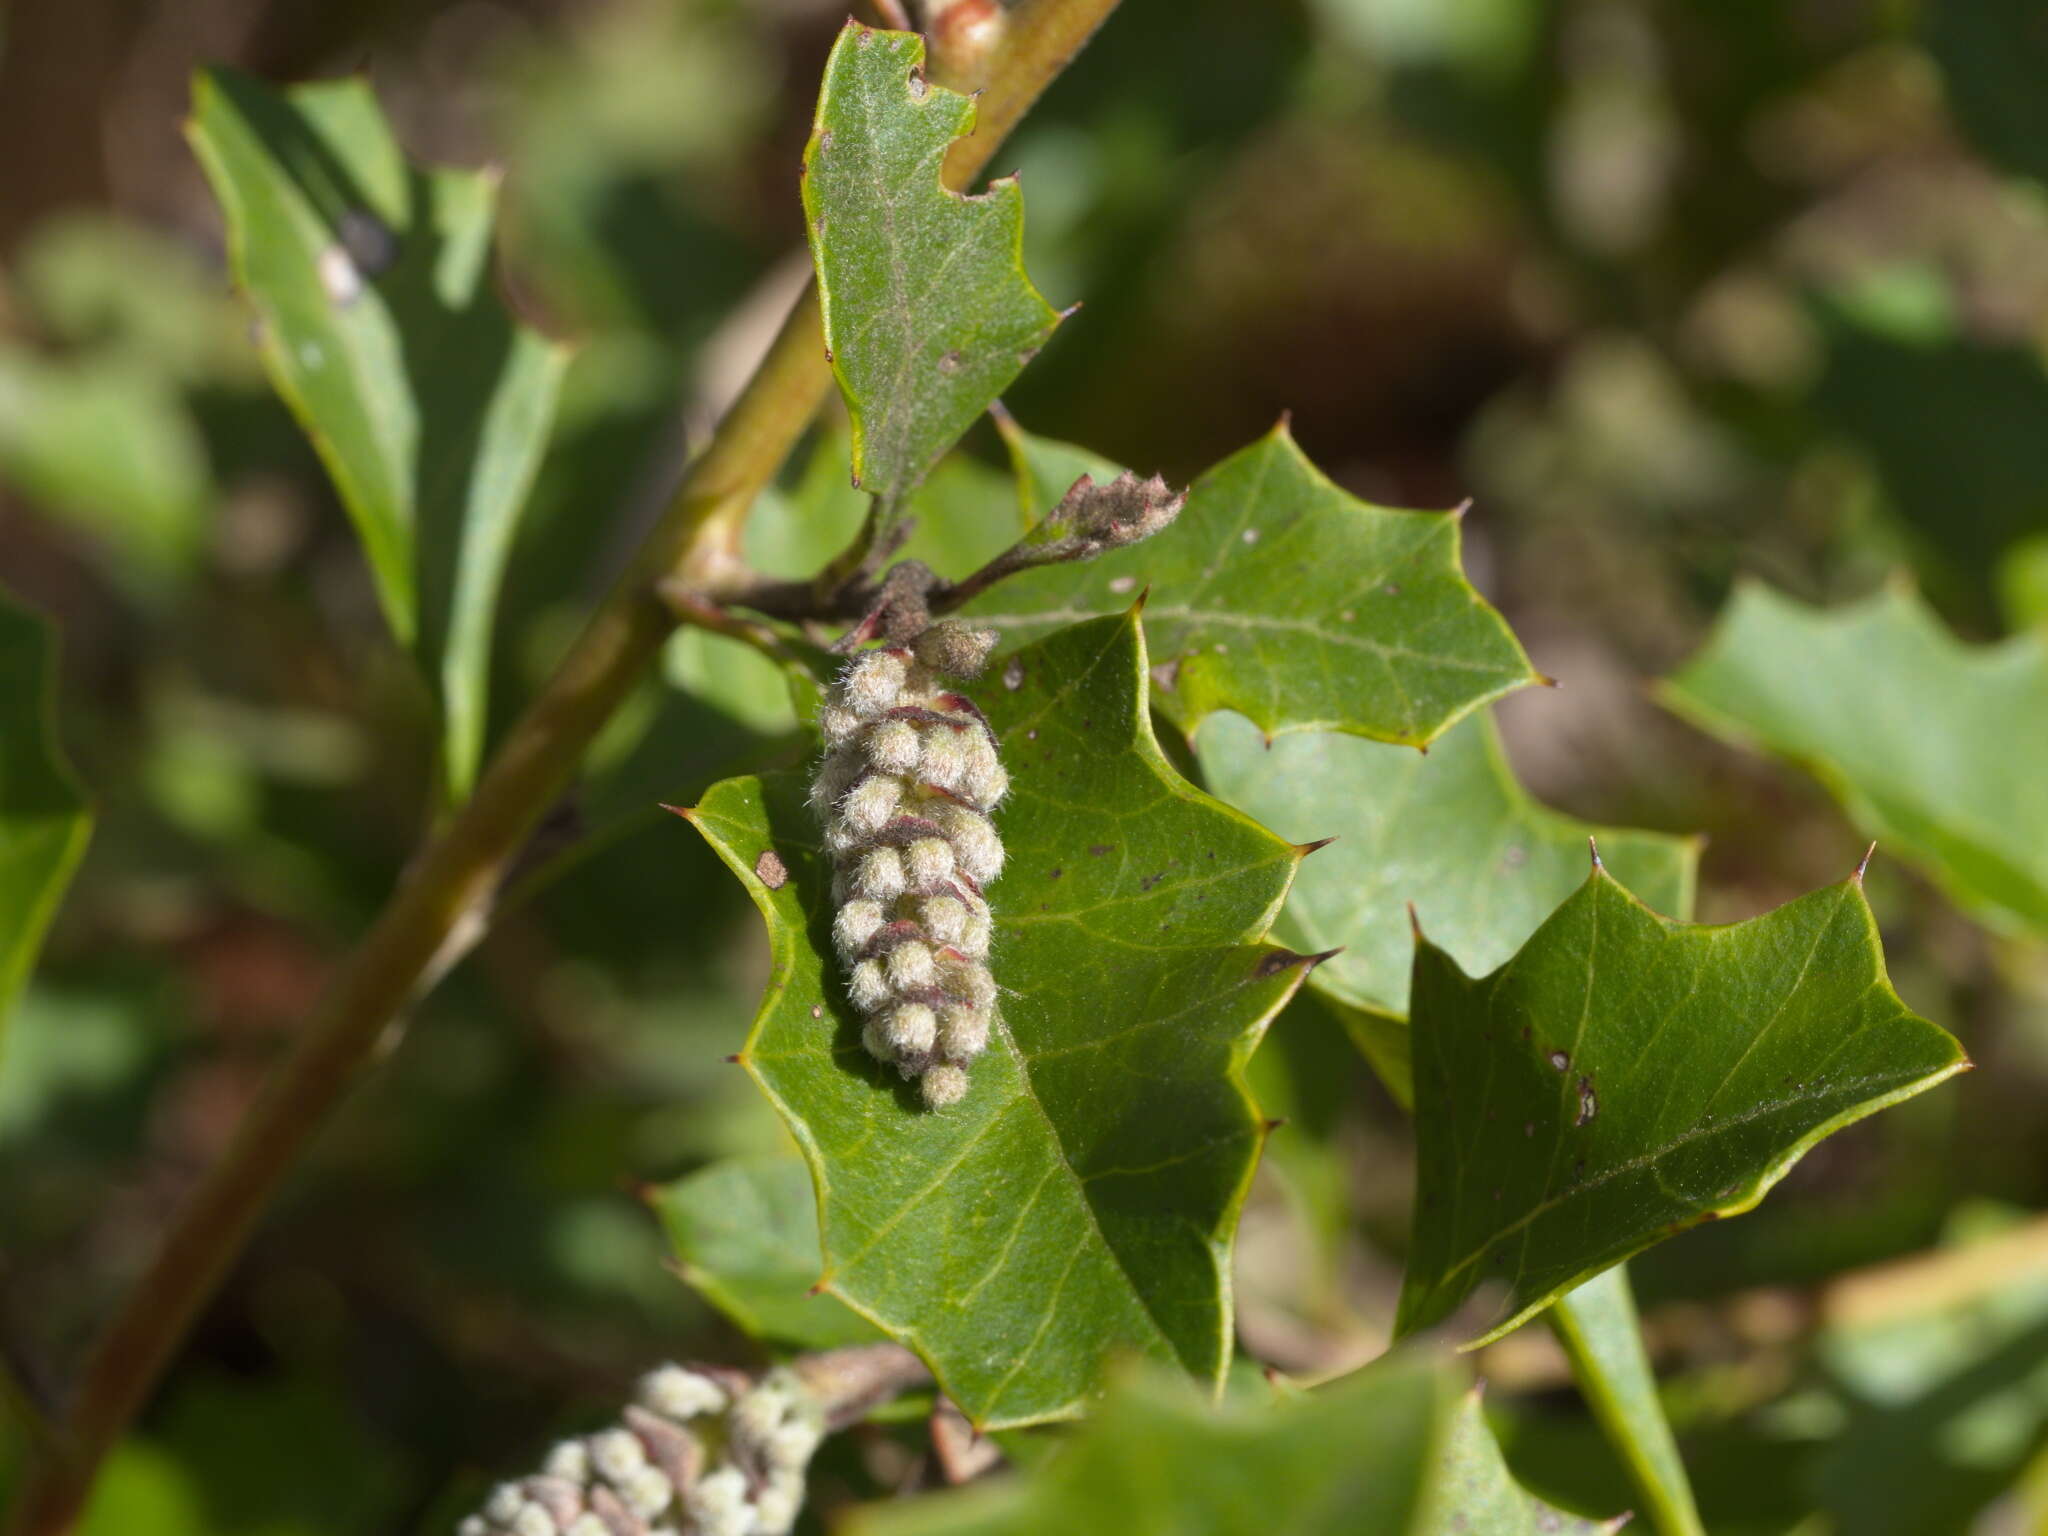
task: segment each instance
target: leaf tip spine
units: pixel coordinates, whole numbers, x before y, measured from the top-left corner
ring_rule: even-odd
[[[1860,888],[1862,884],[1872,857],[1876,850],[1877,844],[1874,839],[1868,846],[1851,877],[1851,883]]]

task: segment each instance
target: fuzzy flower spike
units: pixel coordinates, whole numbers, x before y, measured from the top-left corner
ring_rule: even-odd
[[[845,967],[848,995],[866,1019],[863,1040],[871,1055],[919,1081],[927,1106],[945,1108],[965,1095],[968,1065],[985,1049],[996,1014],[996,989],[988,964],[992,920],[984,889],[1001,871],[1004,847],[989,816],[1009,788],[992,731],[978,708],[952,685],[979,676],[998,636],[948,620],[929,625],[906,645],[888,645],[858,655],[837,678],[818,720],[827,748],[810,795],[834,863],[834,944]]]
[[[493,1488],[480,1512],[460,1522],[458,1536],[739,1536],[788,1536],[804,1501],[806,1468],[825,1430],[825,1411],[791,1371],[776,1371],[756,1383],[737,1372],[666,1365],[647,1375],[618,1423],[591,1434],[563,1441],[548,1453],[541,1472]]]

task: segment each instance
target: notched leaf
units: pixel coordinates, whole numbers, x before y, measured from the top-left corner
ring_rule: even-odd
[[[1478,1343],[1500,1336],[1588,1278],[1676,1230],[1751,1208],[1820,1139],[1876,1110],[1923,1091],[1968,1065],[1954,1038],[1903,1005],[1886,980],[1876,927],[1856,881],[1826,888],[1760,917],[1727,927],[1693,926],[1658,917],[1598,868],[1502,968],[1475,980],[1426,940],[1416,950],[1412,1003],[1418,1190],[1415,1236],[1396,1326],[1405,1333],[1440,1322],[1486,1281],[1508,1293]]]
[[[1062,630],[1021,651],[1019,681],[980,692],[1014,786],[996,818],[1007,848],[1007,874],[989,888],[997,925],[992,967],[1004,994],[1000,1027],[959,1105],[927,1113],[910,1085],[868,1057],[830,945],[830,872],[796,774],[729,780],[710,791],[692,818],[750,890],[768,919],[774,972],[743,1057],[801,1144],[817,1181],[828,1289],[924,1358],[957,1404],[983,1428],[1070,1416],[1083,1409],[1107,1360],[1130,1353],[1174,1363],[1214,1387],[1229,1356],[1231,1236],[1263,1132],[1240,1072],[1264,1025],[1300,982],[1305,966],[1261,942],[1297,864],[1292,847],[1185,783],[1169,767],[1149,729],[1144,641],[1134,614]],[[790,877],[772,890],[755,864],[772,847]]]
[[[1813,771],[1866,832],[1929,872],[1957,902],[1995,929],[2048,933],[2048,772],[2048,641],[2040,629],[1985,648],[1958,642],[1917,595],[1896,583],[1859,602],[1818,611],[1752,582],[1739,588],[1706,647],[1662,689],[1663,702],[1713,734],[1779,754]]]
[[[853,422],[852,466],[855,482],[887,506],[896,507],[1020,371],[1062,319],[1025,276],[1022,261],[1022,194],[1014,178],[998,179],[981,196],[965,197],[943,185],[942,169],[950,143],[973,130],[972,100],[923,80],[924,41],[915,34],[870,29],[849,21],[829,58],[804,165],[803,200],[824,317],[825,346]]]
[[[1172,683],[1160,702],[1185,729],[1220,709],[1244,714],[1270,735],[1319,728],[1423,746],[1476,707],[1538,678],[1503,619],[1467,582],[1461,571],[1459,522],[1450,514],[1390,510],[1359,501],[1320,475],[1282,427],[1210,470],[1196,482],[1173,524],[1142,544],[1106,551],[1080,569],[1052,568],[1015,575],[969,607],[1016,644],[1085,613],[1121,609],[1134,589],[1150,588],[1146,627]],[[1045,475],[1078,461],[1023,439],[1012,424],[1005,429],[1022,483],[1043,490]]]

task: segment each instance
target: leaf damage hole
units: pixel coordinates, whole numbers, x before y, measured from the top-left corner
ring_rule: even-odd
[[[949,376],[957,374],[963,365],[964,360],[962,352],[958,348],[949,350],[938,358],[937,365],[940,372]]]
[[[1137,586],[1137,578],[1129,575],[1122,575],[1111,579],[1108,583],[1108,590],[1114,594],[1121,595],[1127,594]]]
[[[1598,1111],[1597,1097],[1591,1078],[1583,1074],[1578,1077],[1577,1084],[1579,1107],[1575,1122],[1576,1126],[1585,1126],[1594,1119]]]
[[[1012,657],[1006,665],[1002,674],[1002,680],[1006,689],[1013,691],[1020,689],[1025,679],[1025,670],[1019,658]],[[1027,733],[1027,739],[1035,739],[1036,732],[1035,728]]]
[[[1570,1058],[1568,1053],[1562,1050],[1555,1050],[1550,1053],[1548,1059],[1551,1066],[1556,1070],[1561,1073],[1567,1070],[1570,1064]]]

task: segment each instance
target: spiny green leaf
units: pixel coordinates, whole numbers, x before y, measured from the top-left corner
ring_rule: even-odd
[[[366,81],[324,81],[279,94],[230,71],[200,73],[189,136],[225,212],[234,270],[259,315],[262,351],[273,382],[318,449],[364,544],[387,620],[401,643],[415,650],[446,716],[443,755],[448,784],[457,795],[467,789],[483,744],[492,616],[516,521],[547,441],[567,352],[513,320],[490,288],[491,232],[499,178],[489,173],[416,170],[407,164]]]
[[[1649,1512],[1651,1528],[1662,1536],[1700,1536],[1703,1530],[1693,1493],[1663,1409],[1642,1336],[1626,1266],[1618,1264],[1558,1298],[1548,1315],[1587,1402],[1608,1439],[1620,1455]]]
[[[1396,1326],[1404,1333],[1439,1322],[1488,1281],[1507,1287],[1481,1342],[1506,1333],[1575,1285],[1683,1227],[1750,1209],[1809,1147],[1841,1127],[1929,1087],[1968,1065],[1955,1040],[1901,1003],[1885,977],[1876,927],[1855,877],[1744,923],[1721,927],[1687,925],[1657,916],[1598,868],[1504,967],[1475,980],[1426,938],[1417,948],[1411,1001],[1418,1143],[1418,1191],[1414,1238]]]
[[[793,1155],[727,1159],[654,1191],[650,1198],[676,1252],[683,1278],[751,1337],[800,1349],[819,1350],[875,1340],[875,1329],[833,1296],[814,1293],[820,1251],[815,1198],[808,1169]]]
[[[1281,427],[1212,469],[1196,483],[1175,525],[1149,540],[1077,566],[1033,570],[1003,583],[970,609],[1017,643],[1090,613],[1115,610],[1140,588],[1150,588],[1147,623],[1158,661],[1159,701],[1186,730],[1215,710],[1235,710],[1271,734],[1321,728],[1414,745],[1428,743],[1471,709],[1538,679],[1505,622],[1466,582],[1459,567],[1459,521],[1455,514],[1395,511],[1363,503],[1322,477]]]
[[[1176,1383],[1143,1377],[1117,1390],[1076,1437],[1043,1467],[947,1495],[864,1506],[848,1525],[852,1536],[1218,1536],[1419,1536],[1445,1529],[1431,1517],[1432,1475],[1444,1452],[1456,1399],[1455,1378],[1440,1362],[1395,1355],[1324,1388],[1268,1406],[1209,1407]]]
[[[1660,912],[1689,917],[1698,847],[1695,840],[1585,824],[1540,805],[1516,782],[1490,715],[1463,722],[1422,753],[1331,733],[1295,733],[1266,744],[1257,729],[1240,717],[1219,714],[1205,721],[1195,737],[1199,760],[1211,789],[1279,833],[1304,842],[1337,839],[1305,862],[1276,931],[1283,941],[1311,950],[1342,949],[1316,972],[1311,985],[1358,1015],[1352,1031],[1374,1041],[1367,1053],[1384,1077],[1405,1052],[1394,1045],[1407,1011],[1413,948],[1408,905],[1432,940],[1475,973],[1501,965],[1585,876],[1589,838],[1597,837],[1601,857],[1624,883]],[[1390,1079],[1388,1087],[1406,1102],[1409,1083]]]
[[[868,1058],[829,943],[829,870],[797,775],[728,780],[706,795],[692,818],[754,895],[769,923],[774,973],[743,1058],[790,1124],[817,1177],[829,1289],[929,1361],[946,1392],[977,1422],[998,1427],[1079,1413],[1108,1358],[1130,1352],[1177,1363],[1208,1384],[1219,1382],[1230,1352],[1230,1239],[1263,1131],[1239,1073],[1264,1024],[1297,986],[1307,961],[1259,942],[1284,897],[1297,851],[1174,776],[1149,731],[1143,637],[1133,614],[1078,625],[1023,650],[981,694],[1014,782],[998,818],[1009,861],[991,896],[997,920],[995,979],[1005,990],[1001,1027],[962,1104],[937,1114],[921,1110],[915,1088]]]
[[[44,935],[90,836],[91,816],[58,748],[54,723],[54,647],[40,618],[0,597],[0,700],[6,716],[0,727],[0,1028],[4,1024],[32,968]]]
[[[1557,1509],[1536,1498],[1515,1481],[1481,1407],[1479,1387],[1467,1391],[1455,1414],[1443,1448],[1430,1518],[1424,1528],[1432,1536],[1594,1536],[1619,1530],[1630,1518],[1625,1514],[1606,1521],[1587,1520]]]
[[[1836,610],[1815,610],[1751,582],[1739,588],[1706,647],[1662,689],[1665,703],[1712,733],[1781,754],[1816,773],[1864,831],[1921,866],[1973,915],[2002,930],[2048,930],[2048,636],[2036,631],[1987,648],[1960,644],[1913,592],[1896,584]]]
[[[916,34],[877,30],[848,21],[831,53],[804,162],[803,201],[824,316],[825,342],[853,421],[853,479],[886,505],[894,506],[913,489],[1049,338],[1060,317],[1031,284],[1022,266],[1022,193],[1013,177],[996,181],[981,196],[965,197],[944,187],[940,174],[949,144],[973,129],[971,99],[923,81],[924,43]]]

